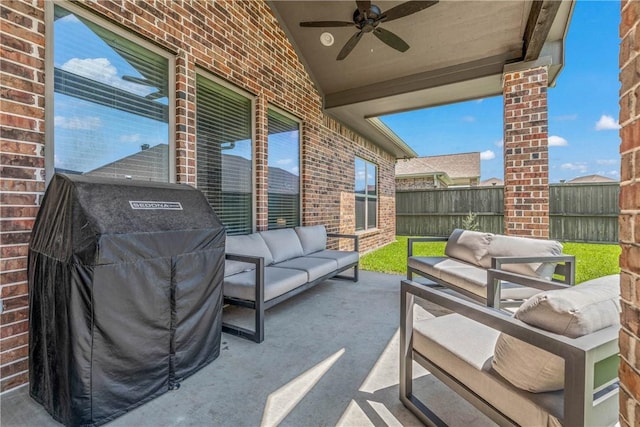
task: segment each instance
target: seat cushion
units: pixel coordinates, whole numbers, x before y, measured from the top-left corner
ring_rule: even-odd
[[[485,268],[491,268],[492,257],[514,256],[523,257],[557,256],[562,254],[562,246],[558,241],[499,235],[492,235],[488,247],[488,249],[484,256],[480,258],[479,265]],[[503,270],[535,277],[551,278],[555,269],[556,263],[523,263],[519,264],[506,264],[501,267]]]
[[[283,268],[300,270],[306,272],[309,282],[336,271],[338,266],[337,262],[332,259],[306,257],[300,257],[277,263],[272,266],[275,268]]]
[[[454,377],[514,421],[520,425],[551,426],[560,425],[558,420],[562,415],[562,392],[554,392],[538,395],[531,393],[524,393],[499,377],[491,368],[491,362],[493,351],[499,332],[458,314],[451,314],[439,317],[417,321],[414,325],[413,347],[417,352]]]
[[[268,301],[302,285],[307,282],[307,275],[306,271],[290,269],[271,267],[266,267],[264,272],[265,292],[264,300]],[[255,301],[255,271],[243,272],[230,276],[224,278],[223,291],[225,297],[237,298],[251,301]]]
[[[354,251],[323,250],[321,251],[311,253],[308,257],[331,259],[335,260],[339,269],[340,269],[352,264],[358,263],[359,259],[359,253]]]
[[[260,234],[255,233],[247,235],[239,235],[227,236],[226,240],[225,249],[226,253],[230,253],[264,258],[264,265],[267,266],[273,263],[273,257],[267,245]],[[256,268],[254,264],[227,260],[225,263],[225,277],[242,271],[249,270]]]
[[[485,299],[487,298],[487,273],[485,269],[475,266],[471,264],[447,257],[411,257],[407,260],[409,266],[432,277],[443,281]],[[507,282],[503,282],[501,290],[501,299],[513,299],[520,300],[528,298],[538,293],[540,290],[521,286]]]
[[[493,234],[467,230],[455,229],[448,238],[445,248],[445,254],[449,257],[455,258],[478,266],[480,259],[484,257],[488,251],[490,240]]]
[[[259,233],[264,240],[270,251],[273,256],[273,262],[277,263],[298,257],[303,256],[303,249],[297,234],[292,228],[288,228],[284,229],[280,229],[264,231]]]
[[[514,317],[533,326],[573,338],[583,336],[607,327],[619,324],[620,305],[619,300],[619,275],[600,277],[566,289],[541,292],[528,300],[515,312]],[[535,392],[558,390],[564,388],[564,360],[559,357],[505,334],[501,334],[496,344],[495,355],[493,362],[494,369],[514,385],[524,390]]]
[[[327,237],[326,228],[322,225],[315,226],[307,226],[295,227],[295,231],[297,234],[303,249],[303,254],[306,255],[326,249]]]

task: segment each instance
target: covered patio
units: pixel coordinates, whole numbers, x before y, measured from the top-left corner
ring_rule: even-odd
[[[399,344],[400,276],[363,271],[357,283],[341,280],[330,280],[269,310],[266,317],[266,340],[260,345],[239,337],[223,334],[220,357],[181,383],[181,387],[147,403],[108,424],[112,426],[185,426],[216,425],[222,426],[327,425],[354,426],[416,426],[422,424],[399,401]],[[443,419],[451,425],[493,426],[489,419],[423,370],[418,370],[416,392],[428,398]],[[29,398],[27,386],[2,396],[1,402],[2,426],[60,426],[39,404]],[[236,313],[224,312],[239,319],[251,320],[237,308]],[[437,316],[441,311],[431,305],[428,310]],[[426,311],[418,315],[430,316]]]

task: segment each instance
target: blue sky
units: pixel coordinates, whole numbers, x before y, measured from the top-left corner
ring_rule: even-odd
[[[556,82],[556,86],[548,90],[549,126],[549,178],[552,183],[592,174],[602,175],[618,180],[620,167],[618,122],[619,105],[618,56],[619,46],[618,29],[620,17],[620,3],[616,1],[596,1],[578,0],[569,28],[565,49],[565,66]],[[482,153],[481,180],[493,177],[503,179],[502,131],[502,96],[473,101],[387,116],[381,119],[421,156],[428,156],[478,151]]]

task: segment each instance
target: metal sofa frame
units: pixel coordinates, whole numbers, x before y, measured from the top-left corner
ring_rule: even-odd
[[[575,257],[571,255],[560,255],[558,256],[522,257],[511,256],[497,257],[492,257],[492,262],[491,269],[498,270],[502,270],[503,266],[509,264],[544,262],[557,262],[552,282],[567,285],[575,285]],[[511,301],[507,303],[500,300],[500,293],[495,293],[498,283],[493,283],[502,279],[495,278],[494,281],[487,276],[487,297],[486,299],[476,294],[424,271],[411,267],[407,264],[407,280],[413,280],[413,275],[418,275],[438,284],[456,291],[467,297],[484,304],[495,307],[519,305],[522,301]],[[414,237],[408,239],[408,258],[413,256],[414,249],[413,244],[421,242],[444,242],[448,241],[449,237]],[[540,286],[545,286],[543,282],[538,282]],[[490,295],[490,289],[494,289],[494,293]],[[523,283],[521,284],[525,286],[530,286]]]
[[[359,281],[359,262],[351,263],[330,273],[295,288],[268,301],[264,300],[265,293],[264,272],[264,258],[237,254],[226,253],[225,258],[228,260],[240,261],[255,264],[255,301],[224,296],[224,303],[237,306],[253,309],[255,313],[254,320],[254,331],[242,327],[223,322],[222,327],[223,332],[238,336],[260,343],[264,341],[264,327],[265,311],[270,308],[320,283],[332,278],[351,280],[355,282]],[[359,237],[355,235],[332,233],[327,233],[327,238],[341,238],[352,239],[355,253],[359,251]],[[352,268],[354,269],[353,276],[348,276],[340,275],[340,273]]]
[[[607,416],[618,412],[618,342],[619,326],[612,326],[588,335],[574,339],[542,330],[522,322],[495,308],[483,306],[409,280],[403,280],[401,284],[400,367],[400,401],[425,424],[435,426],[447,425],[412,392],[412,364],[414,360],[427,369],[438,379],[494,421],[500,425],[518,425],[498,408],[490,404],[480,395],[465,385],[463,380],[458,379],[443,366],[438,366],[413,349],[413,314],[414,298],[419,297],[559,356],[565,360],[565,372],[563,398],[564,403],[562,424],[568,426],[603,425]],[[500,278],[511,281],[519,280],[518,275],[490,269],[489,274],[495,279]],[[528,278],[528,286],[538,285],[541,289],[552,289],[554,284],[548,281]],[[514,388],[514,393],[526,393]],[[559,288],[567,286],[555,285]]]

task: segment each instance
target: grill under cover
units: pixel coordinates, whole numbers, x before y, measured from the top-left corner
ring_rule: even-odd
[[[57,174],[47,189],[32,232],[28,262],[30,313],[29,359],[31,396],[43,405],[55,419],[66,425],[100,425],[176,387],[177,383],[218,357],[220,350],[222,314],[222,289],[225,243],[225,229],[201,192],[187,185],[151,183]]]

